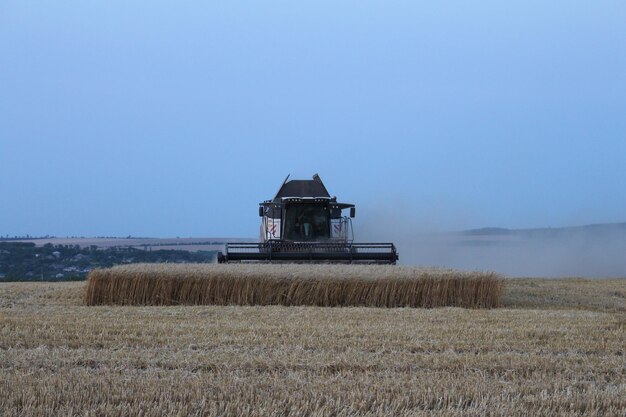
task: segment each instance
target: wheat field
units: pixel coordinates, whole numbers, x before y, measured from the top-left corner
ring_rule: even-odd
[[[626,416],[626,280],[510,280],[504,290],[501,309],[435,308],[431,309],[397,308],[282,306],[88,306],[84,304],[85,283],[0,283],[0,415],[5,416],[384,416]]]
[[[497,274],[486,272],[468,272],[440,269],[429,269],[403,266],[335,265],[203,264],[136,264],[92,271],[89,276],[85,300],[88,305],[120,304],[125,305],[176,305],[180,304],[223,305],[294,305],[335,306],[412,307],[429,307],[454,306],[472,308],[492,308],[498,306],[504,282]]]

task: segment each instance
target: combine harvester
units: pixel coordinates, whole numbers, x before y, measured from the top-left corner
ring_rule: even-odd
[[[340,263],[395,264],[399,258],[394,243],[354,243],[354,233],[351,219],[355,217],[355,205],[337,202],[336,197],[331,197],[317,173],[312,180],[290,180],[288,175],[274,198],[260,203],[259,212],[261,219],[261,243],[226,243],[225,252],[218,253],[218,263],[262,262],[267,263]],[[342,211],[349,209],[349,216],[344,216]]]

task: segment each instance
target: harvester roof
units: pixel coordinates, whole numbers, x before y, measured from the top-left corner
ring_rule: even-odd
[[[294,180],[288,181],[288,177],[279,190],[273,200],[274,203],[278,203],[287,198],[315,198],[330,199],[330,195],[320,178],[316,173],[311,180]]]

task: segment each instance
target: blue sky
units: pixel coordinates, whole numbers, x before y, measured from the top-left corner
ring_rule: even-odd
[[[318,172],[338,199],[358,204],[357,222],[409,218],[420,229],[452,230],[484,226],[531,227],[626,221],[626,3],[622,1],[571,1],[313,2],[3,1],[0,5],[0,234],[14,235],[257,236],[257,203],[272,196],[286,175],[305,179]]]

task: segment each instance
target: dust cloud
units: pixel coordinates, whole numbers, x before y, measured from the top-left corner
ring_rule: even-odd
[[[626,277],[626,223],[597,225],[565,228],[549,228],[514,230],[504,229],[481,229],[462,232],[448,232],[410,220],[411,216],[401,216],[394,210],[395,216],[372,213],[355,220],[355,242],[395,242],[400,256],[400,264],[410,265],[446,267],[466,270],[495,271],[510,277],[582,277],[595,278]]]

